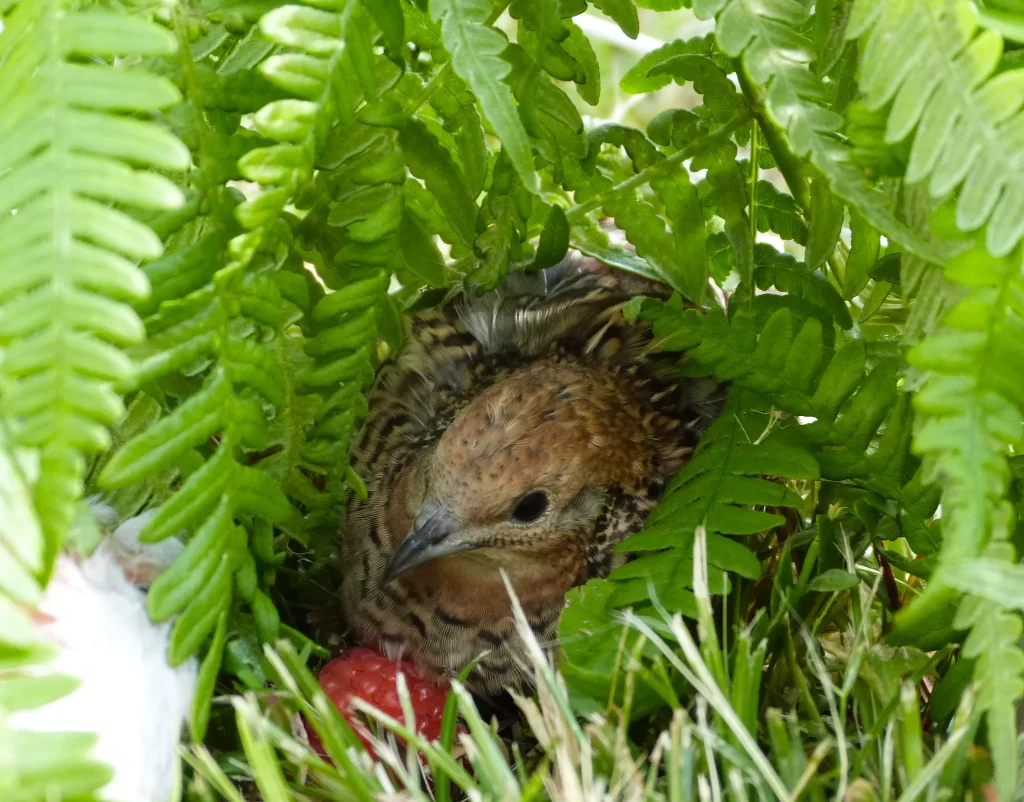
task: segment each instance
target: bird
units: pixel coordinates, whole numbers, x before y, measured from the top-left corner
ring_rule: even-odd
[[[411,660],[424,675],[451,680],[476,659],[466,686],[482,699],[533,689],[523,636],[517,631],[508,586],[514,592],[538,641],[555,654],[558,624],[568,591],[592,578],[605,576],[626,558],[613,547],[640,528],[673,474],[685,463],[703,432],[721,411],[724,393],[714,379],[683,377],[678,354],[660,352],[649,322],[628,319],[622,306],[636,294],[664,295],[663,286],[572,256],[545,271],[512,271],[497,289],[479,294],[470,287],[447,303],[407,318],[405,344],[395,358],[382,368],[368,396],[368,414],[350,449],[350,464],[366,484],[365,498],[350,492],[340,546],[342,611],[350,636],[395,660]]]

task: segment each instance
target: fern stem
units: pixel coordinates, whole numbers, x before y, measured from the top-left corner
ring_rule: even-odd
[[[439,71],[435,73],[423,87],[419,94],[411,101],[405,112],[405,117],[410,118],[422,107],[437,90],[452,71],[451,61],[447,61]]]
[[[719,128],[695,140],[691,144],[668,157],[646,168],[587,201],[572,207],[565,214],[570,223],[581,220],[590,212],[601,207],[614,197],[622,193],[637,189],[663,174],[669,172],[671,168],[693,157],[727,139],[738,129],[751,119],[750,113],[746,111],[735,116]]]
[[[756,242],[757,234],[757,213],[758,205],[756,188],[759,172],[760,126],[755,124],[752,128],[750,148],[749,207],[750,238]]]
[[[744,68],[741,64],[737,66],[736,72],[741,90],[747,100],[757,124],[794,199],[806,215],[810,210],[810,194],[808,185],[803,173],[803,163],[794,153],[787,142],[785,132],[765,111],[760,90],[748,77]]]
[[[201,166],[194,166],[191,172],[200,194],[212,204],[216,198],[216,188],[209,173],[202,168],[215,162],[204,111],[205,106],[193,58],[185,13],[180,4],[176,4],[173,13],[173,30],[178,43],[178,56],[182,71],[185,102],[193,107],[198,123],[195,127],[198,147],[198,161]]]
[[[405,118],[410,118],[423,106],[445,81],[453,69],[451,60],[448,60],[430,79],[424,86],[420,92],[410,103],[405,112]],[[504,2],[498,5],[484,23],[487,27],[493,25],[505,11],[510,3]]]

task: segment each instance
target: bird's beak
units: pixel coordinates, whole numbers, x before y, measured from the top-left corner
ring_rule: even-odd
[[[392,558],[384,575],[385,583],[430,560],[474,548],[472,543],[464,541],[455,541],[450,537],[460,529],[460,523],[445,505],[431,502],[427,502],[420,510],[408,535]]]

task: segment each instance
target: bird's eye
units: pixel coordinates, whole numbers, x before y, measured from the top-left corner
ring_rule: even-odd
[[[533,490],[521,497],[516,503],[512,512],[512,519],[519,523],[529,524],[538,520],[546,512],[548,505],[548,495],[542,490]]]

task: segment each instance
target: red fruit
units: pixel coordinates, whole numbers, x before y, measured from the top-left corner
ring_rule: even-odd
[[[345,717],[364,744],[372,752],[369,729],[364,718],[351,708],[353,698],[359,698],[399,721],[405,721],[397,688],[397,674],[404,674],[416,723],[417,734],[434,741],[440,737],[443,713],[449,690],[448,685],[421,676],[414,665],[408,661],[394,662],[381,654],[366,648],[355,648],[328,662],[320,672],[318,679],[327,696]],[[307,727],[311,744],[323,755],[323,750],[319,739],[311,728]]]

